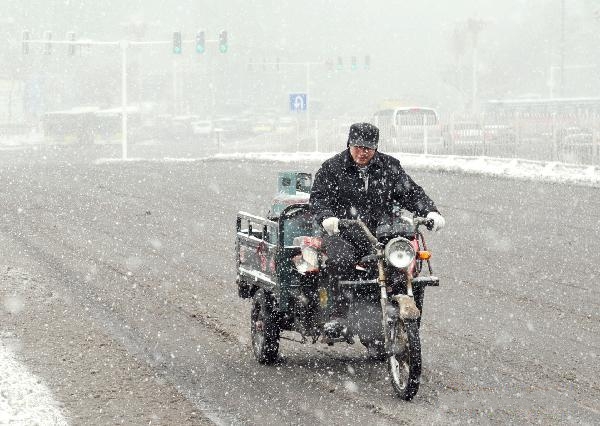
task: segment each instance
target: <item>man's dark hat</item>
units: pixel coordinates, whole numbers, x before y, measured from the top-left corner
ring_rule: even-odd
[[[375,126],[369,123],[356,123],[351,125],[349,133],[348,142],[348,146],[359,146],[373,149],[377,149],[378,145],[379,135],[379,129]]]

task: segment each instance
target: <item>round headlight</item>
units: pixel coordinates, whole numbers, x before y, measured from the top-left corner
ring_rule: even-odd
[[[415,258],[415,251],[413,247],[407,239],[400,237],[391,240],[386,244],[385,251],[385,256],[388,262],[395,267],[400,268],[407,268]]]

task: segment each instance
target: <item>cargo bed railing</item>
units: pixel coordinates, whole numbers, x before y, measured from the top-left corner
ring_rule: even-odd
[[[242,211],[239,211],[237,215],[236,225],[237,233],[247,233],[248,237],[253,237],[268,241],[267,235],[272,234],[274,230],[276,235],[278,227],[278,223],[274,221]],[[260,225],[260,231],[253,231],[253,225]],[[245,222],[246,228],[243,229],[242,226]],[[271,232],[269,232],[269,228],[273,228]]]

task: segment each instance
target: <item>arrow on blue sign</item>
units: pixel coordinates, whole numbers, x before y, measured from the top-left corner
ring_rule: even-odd
[[[290,110],[294,112],[302,111],[306,111],[307,109],[307,95],[304,93],[295,93],[289,95],[290,106]]]

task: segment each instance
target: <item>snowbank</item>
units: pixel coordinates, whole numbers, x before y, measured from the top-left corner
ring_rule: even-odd
[[[0,424],[55,425],[68,425],[67,421],[63,416],[57,402],[53,399],[49,390],[38,378],[33,375],[20,363],[16,360],[13,353],[5,343],[0,340]]]
[[[568,183],[596,186],[600,186],[600,168],[596,166],[586,166],[554,162],[548,162],[507,158],[456,156],[445,156],[397,153],[392,153],[391,155],[401,160],[403,166],[420,169],[449,171],[532,180]],[[319,162],[331,157],[335,153],[252,153],[218,154],[214,158],[226,159],[267,160],[282,162],[315,161]]]

